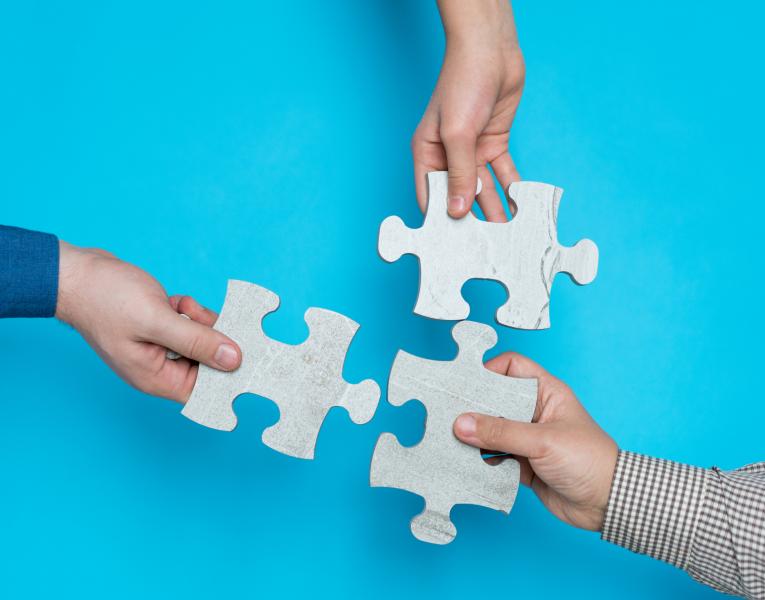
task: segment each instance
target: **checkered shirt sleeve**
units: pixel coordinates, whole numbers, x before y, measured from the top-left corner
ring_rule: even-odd
[[[620,450],[608,503],[601,538],[631,550],[669,563],[687,571],[693,578],[722,592],[754,599],[765,599],[765,462],[749,465],[733,471],[723,471],[717,468],[705,469]]]

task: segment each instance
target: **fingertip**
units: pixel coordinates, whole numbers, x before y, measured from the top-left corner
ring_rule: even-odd
[[[213,311],[203,306],[191,296],[181,296],[177,311],[188,316],[193,320],[204,325],[213,326],[217,320],[218,315]]]
[[[459,213],[464,209],[465,203],[465,198],[460,195],[451,195],[448,200],[448,207],[449,213],[455,215]]]
[[[165,361],[160,371],[157,375],[156,384],[151,390],[145,390],[152,395],[183,404],[187,401],[191,394],[195,384],[198,367],[195,363],[184,357],[181,357],[175,360],[169,360]]]
[[[191,316],[201,308],[198,302],[191,296],[185,295],[179,297],[178,307],[180,311]]]
[[[473,202],[472,198],[468,200],[464,195],[454,195],[449,198],[448,203],[448,213],[451,217],[459,219],[465,216],[469,212]]]
[[[476,174],[471,177],[460,175],[455,175],[454,180],[450,180],[449,185],[449,195],[447,205],[447,211],[450,216],[458,219],[467,215],[471,210],[474,203],[477,199],[477,195],[482,193],[483,188],[481,178]]]
[[[213,359],[220,370],[228,371],[232,371],[238,368],[241,363],[241,352],[237,345],[230,341],[227,341],[219,345],[214,355]]]
[[[476,442],[477,421],[476,421],[475,415],[468,413],[459,416],[455,421],[453,426],[453,430],[455,434],[459,439],[468,443]]]
[[[427,168],[418,162],[415,155],[414,174],[416,199],[421,212],[425,213],[427,209],[427,187],[426,178]]]
[[[158,395],[167,399],[180,404],[185,404],[191,396],[195,385],[198,372],[198,365],[188,359],[182,358],[170,367],[173,369],[171,378],[177,382],[172,384],[166,392]]]

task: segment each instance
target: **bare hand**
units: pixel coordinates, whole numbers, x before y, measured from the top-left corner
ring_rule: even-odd
[[[504,189],[520,178],[508,149],[510,130],[521,98],[525,73],[524,62],[517,40],[512,12],[508,2],[441,0],[439,4],[447,38],[446,52],[440,75],[431,99],[412,140],[412,147],[417,196],[420,207],[424,212],[427,201],[426,174],[431,171],[449,169],[449,215],[460,219],[470,211],[475,197],[477,175],[482,179],[483,189],[477,200],[488,221],[507,222],[507,216],[488,169],[490,165]]]

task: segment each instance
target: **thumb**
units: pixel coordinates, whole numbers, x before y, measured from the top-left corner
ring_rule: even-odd
[[[530,458],[538,456],[542,453],[541,432],[542,425],[516,421],[474,413],[466,413],[458,417],[454,424],[453,430],[456,437],[465,443],[483,449],[487,449]]]
[[[241,362],[241,351],[236,343],[226,336],[208,326],[196,322],[170,310],[163,314],[164,321],[158,332],[151,341],[168,348],[183,356],[220,370],[229,371],[237,369]]]
[[[475,198],[477,182],[476,153],[476,136],[468,131],[450,134],[442,132],[441,137],[446,154],[448,169],[448,214],[455,218],[464,217],[470,210]]]

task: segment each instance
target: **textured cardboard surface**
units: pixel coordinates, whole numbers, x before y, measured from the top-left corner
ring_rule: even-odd
[[[238,395],[248,392],[269,398],[279,406],[280,420],[264,431],[262,438],[265,444],[283,453],[300,458],[313,458],[317,436],[327,412],[334,406],[342,406],[348,411],[353,422],[360,424],[368,422],[375,412],[380,394],[379,386],[372,379],[349,385],[342,377],[343,365],[348,348],[358,328],[358,324],[345,316],[323,309],[309,308],[304,315],[310,331],[308,339],[300,345],[290,345],[268,338],[262,330],[262,318],[279,307],[279,297],[265,288],[242,281],[230,280],[224,305],[215,328],[236,341],[242,350],[242,364],[236,372],[226,373],[201,365],[193,392],[182,412],[186,417],[208,427],[229,431],[235,428],[237,419],[231,404]]]
[[[557,216],[562,190],[549,184],[530,182],[512,183],[507,193],[519,209],[509,224],[483,222],[470,213],[462,219],[453,219],[447,215],[447,193],[448,177],[446,172],[430,172],[428,176],[428,206],[423,226],[416,229],[408,228],[398,216],[387,217],[381,224],[378,245],[379,254],[386,261],[393,262],[406,253],[415,254],[420,260],[420,287],[414,313],[435,319],[460,320],[467,318],[470,308],[461,295],[461,287],[468,279],[487,279],[499,281],[508,291],[508,300],[496,313],[497,323],[521,329],[544,329],[550,326],[549,312],[550,292],[554,277],[559,272],[569,273],[576,282],[583,285],[592,281],[597,274],[598,250],[591,240],[582,240],[572,247],[561,246],[557,240]]]
[[[397,407],[415,398],[426,406],[427,416],[424,438],[413,447],[402,447],[391,433],[381,434],[374,451],[370,472],[370,486],[400,488],[417,494],[425,498],[425,510],[411,521],[411,531],[419,540],[439,544],[447,544],[456,536],[456,529],[450,519],[451,508],[456,504],[474,504],[508,512],[513,504],[519,483],[520,469],[517,461],[508,459],[493,467],[483,461],[480,450],[462,443],[453,434],[453,422],[463,412],[476,412],[523,421],[531,421],[537,398],[537,381],[533,379],[517,379],[494,373],[484,368],[482,361],[484,353],[497,343],[497,333],[489,326],[464,320],[454,326],[452,334],[459,347],[458,355],[453,361],[432,361],[399,351],[391,371],[388,388],[388,401]]]

